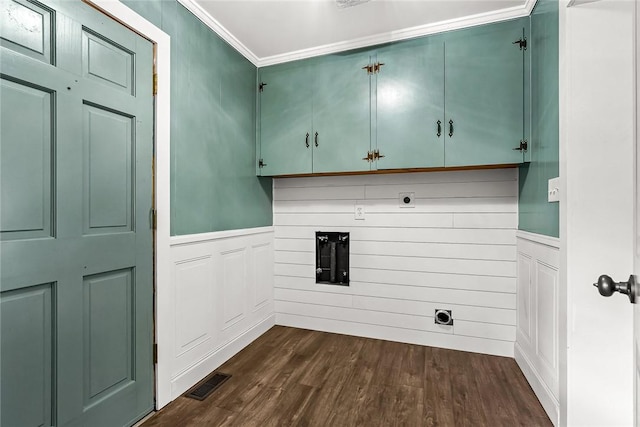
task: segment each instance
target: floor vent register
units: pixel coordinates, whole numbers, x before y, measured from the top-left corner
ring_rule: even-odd
[[[186,392],[184,396],[190,398],[196,399],[201,401],[205,399],[214,391],[218,388],[231,377],[231,375],[217,372],[214,372],[207,377],[188,391]]]

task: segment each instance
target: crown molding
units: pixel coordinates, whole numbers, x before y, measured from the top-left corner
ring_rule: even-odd
[[[567,4],[566,6],[567,8],[580,5],[595,2],[600,0],[570,0]]]
[[[303,59],[354,49],[403,40],[465,28],[529,16],[538,0],[526,0],[523,5],[475,15],[414,27],[336,43],[260,58],[257,56],[205,10],[194,0],[176,0],[195,15],[218,35],[257,67],[261,67]]]
[[[260,58],[259,67],[278,64],[328,54],[386,43],[410,39],[449,31],[518,18],[530,15],[535,5],[537,0],[526,0],[524,5],[510,8],[443,21],[375,35],[301,50],[278,55]]]
[[[235,49],[248,60],[257,67],[261,66],[261,60],[248,48],[221,24],[206,11],[194,0],[177,0],[178,2],[192,13],[220,37]]]

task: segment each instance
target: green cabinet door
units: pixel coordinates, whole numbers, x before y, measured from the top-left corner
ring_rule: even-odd
[[[383,157],[377,160],[377,169],[423,168],[428,167],[444,167],[444,44],[441,37],[433,36],[412,41],[394,44],[377,51],[377,62],[384,64],[375,76],[374,97],[376,138],[375,145]]]
[[[153,246],[149,218],[152,199],[153,106],[152,86],[153,44],[82,2],[64,0],[41,3],[19,0],[0,1],[0,426],[128,426],[153,409],[153,269]]]
[[[523,152],[516,150],[524,136],[524,84],[524,59],[527,51],[512,43],[522,38],[528,27],[528,17],[516,20],[449,33],[445,41],[445,166],[458,166],[514,164],[523,163]]]
[[[332,55],[317,60],[313,68],[313,173],[360,171],[370,170],[371,163],[362,159],[367,157],[371,144],[370,76],[364,68],[370,64],[369,52],[358,52]]]
[[[283,66],[268,67],[261,70],[260,77],[261,92],[259,93],[260,105],[260,145],[258,153],[258,162],[262,159],[263,166],[258,168],[262,176],[268,176],[312,173],[312,112],[311,69],[307,62],[302,62]]]

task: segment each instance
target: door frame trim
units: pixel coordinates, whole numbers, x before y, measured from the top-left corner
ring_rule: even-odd
[[[88,4],[123,24],[155,44],[156,52],[155,58],[158,77],[158,84],[155,102],[155,113],[156,117],[154,126],[155,144],[154,156],[155,166],[154,182],[155,186],[155,196],[154,205],[157,212],[157,223],[155,239],[155,299],[154,303],[155,341],[158,345],[157,363],[155,367],[155,409],[159,409],[171,402],[171,352],[172,346],[171,324],[167,320],[171,319],[171,299],[169,294],[170,286],[170,149],[170,61],[171,48],[170,36],[118,0],[83,0]]]

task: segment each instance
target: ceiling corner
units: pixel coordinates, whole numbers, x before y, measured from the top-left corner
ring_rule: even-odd
[[[210,28],[220,37],[229,44],[254,65],[259,68],[261,60],[248,48],[230,32],[225,27],[193,0],[177,0],[178,2],[192,13],[206,25]]]
[[[527,15],[530,15],[532,12],[534,8],[537,3],[537,0],[526,0],[524,7],[527,13]]]

